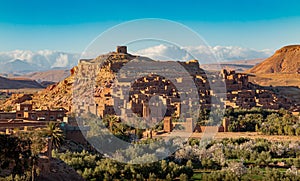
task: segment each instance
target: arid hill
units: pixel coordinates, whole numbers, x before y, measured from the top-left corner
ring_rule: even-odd
[[[246,71],[246,73],[250,73],[256,75],[249,79],[250,82],[264,86],[295,86],[300,88],[300,45],[289,45],[291,46],[286,46],[276,51],[273,55],[254,67]]]
[[[261,63],[255,66],[247,71],[249,73],[262,74],[277,73],[296,74],[300,74],[300,45],[289,45],[291,46],[286,46],[278,50],[270,57]]]
[[[68,70],[49,70],[47,71],[35,72],[31,73],[23,74],[25,75],[15,76],[16,77],[20,77],[29,78],[33,80],[35,80],[41,82],[45,81],[50,82],[58,82],[63,80],[70,75],[70,71]]]
[[[80,67],[85,67],[86,64],[96,64],[100,62],[106,62],[107,64],[111,64],[111,62],[116,62],[120,64],[120,66],[126,63],[135,58],[141,61],[153,61],[148,58],[144,57],[138,57],[128,54],[120,54],[113,52],[107,54],[101,55],[91,60],[81,60],[77,66],[73,67],[70,71],[70,76],[61,81],[56,84],[48,86],[46,89],[32,96],[32,100],[29,102],[33,102],[35,107],[44,109],[48,107],[53,108],[62,107],[70,111],[72,110],[74,94],[73,96],[74,85],[74,81],[78,79],[84,78],[84,75],[79,71]],[[97,78],[96,83],[98,87],[95,91],[99,90],[105,84],[109,81],[113,80],[115,76],[114,70],[109,68],[103,68],[107,66],[105,66],[97,73]],[[95,100],[102,104],[102,100]]]
[[[22,78],[10,78],[0,77],[0,89],[15,89],[32,88],[43,88],[41,84],[40,84],[34,80]]]

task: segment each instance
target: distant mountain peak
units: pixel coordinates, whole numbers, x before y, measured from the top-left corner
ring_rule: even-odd
[[[20,63],[24,62],[24,60],[18,59],[13,59],[8,62],[20,62]]]
[[[0,52],[0,66],[1,64],[0,71],[2,73],[25,73],[32,72],[49,70],[53,67],[60,67],[64,69],[69,69],[76,65],[80,56],[80,54],[61,52],[63,51],[45,50],[36,51],[36,52],[29,50],[15,50],[7,52]]]
[[[287,73],[291,74],[295,73],[299,73],[300,69],[300,45],[288,45],[290,46],[285,46],[276,51],[272,56],[266,59],[261,63],[248,70],[247,72],[252,73],[260,74],[275,73]]]

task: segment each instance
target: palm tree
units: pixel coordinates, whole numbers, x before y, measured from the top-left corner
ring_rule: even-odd
[[[116,134],[121,133],[119,134],[124,134],[125,129],[124,127],[117,116],[113,115],[109,115],[105,116],[103,120],[104,124],[108,127],[111,133]]]
[[[50,145],[48,145],[55,148],[59,148],[59,147],[62,143],[64,139],[64,135],[62,129],[61,131],[60,126],[58,122],[54,122],[53,121],[49,122],[49,123],[46,128],[45,133],[48,138],[50,142]],[[51,151],[50,149],[49,151]]]

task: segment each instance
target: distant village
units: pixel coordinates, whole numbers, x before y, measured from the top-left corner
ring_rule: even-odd
[[[123,102],[125,108],[140,116],[145,118],[149,116],[149,100],[154,94],[162,97],[163,101],[167,108],[166,113],[163,119],[164,132],[170,133],[177,124],[185,124],[184,127],[190,131],[202,132],[207,128],[216,128],[220,132],[227,132],[229,121],[224,119],[220,125],[216,126],[207,126],[193,125],[192,119],[187,118],[186,122],[180,123],[173,122],[172,116],[177,116],[181,114],[180,101],[180,97],[173,83],[165,78],[158,75],[151,74],[136,80],[131,89],[129,102]],[[225,81],[226,91],[226,99],[222,100],[222,104],[227,107],[249,109],[253,107],[260,107],[264,109],[272,109],[277,110],[281,108],[291,110],[293,114],[298,115],[300,111],[300,105],[296,104],[291,100],[276,94],[270,89],[253,84],[248,81],[249,74],[237,73],[233,71],[224,70],[213,76],[217,79],[221,77]],[[17,104],[11,105],[12,110],[0,110],[0,132],[7,134],[11,134],[17,130],[31,130],[36,128],[43,127],[50,121],[56,121],[61,123],[61,127],[66,132],[66,137],[84,143],[85,141],[74,117],[70,116],[71,112],[62,107],[55,109],[51,108],[43,109],[34,109],[33,103],[23,103],[21,99]],[[218,96],[218,93],[210,89],[210,83],[217,87],[220,82],[209,82],[204,71],[200,69],[198,61],[193,60],[186,62],[179,62],[192,76],[198,91],[201,106],[208,109],[212,106],[211,100],[212,96]],[[83,109],[88,110],[99,117],[103,117],[107,115],[116,115],[114,108],[114,100],[112,96],[112,85],[111,80],[103,80],[103,85],[99,87],[95,87],[95,94],[93,95],[96,105],[84,105]],[[118,46],[116,51],[110,54],[106,65],[107,70],[116,71],[122,67],[126,62],[122,60],[120,62],[119,57],[127,58],[128,55],[126,46]],[[92,60],[81,60],[82,67],[96,63]],[[184,87],[186,77],[179,77],[176,80],[178,84],[182,84]],[[122,86],[130,86],[130,82],[123,81]],[[121,98],[125,96],[121,93],[117,95]],[[82,109],[82,107],[76,107],[73,109]],[[106,75],[110,72],[102,72]],[[8,92],[2,94],[8,95]],[[73,68],[71,73],[74,74]]]
[[[122,111],[127,115],[126,111],[131,111],[135,114],[146,119],[149,115],[149,101],[153,95],[161,96],[167,108],[164,118],[164,132],[171,132],[175,124],[187,124],[185,127],[192,131],[203,132],[207,126],[198,127],[189,122],[187,119],[185,123],[172,123],[171,115],[177,116],[183,113],[180,108],[181,107],[180,92],[177,92],[176,87],[172,82],[161,76],[153,74],[137,79],[131,86],[130,79],[123,77],[118,83],[117,90],[127,89],[130,88],[130,96],[128,102],[123,102],[120,106],[124,109],[116,113],[114,106],[115,102],[119,102],[124,99],[125,95],[120,90],[113,98],[112,94],[113,85],[111,79],[101,79],[102,86],[95,87],[94,99],[97,105],[77,105],[76,109],[88,110],[101,117],[108,115],[120,115]],[[253,107],[259,107],[263,109],[267,109],[278,110],[282,108],[293,112],[293,114],[298,115],[300,111],[300,106],[292,100],[277,94],[270,88],[261,86],[251,83],[248,79],[251,74],[237,73],[232,70],[229,71],[224,69],[212,75],[210,83],[205,72],[201,69],[197,60],[192,60],[185,62],[177,62],[191,75],[198,90],[199,97],[202,108],[209,109],[213,106],[211,101],[212,97],[218,97],[219,92],[215,92],[226,86],[225,99],[221,100],[225,107],[240,108],[249,109]],[[119,46],[115,51],[105,58],[108,60],[105,66],[104,70],[111,70],[100,72],[105,77],[110,77],[111,71],[116,72],[131,59],[136,58],[127,53],[127,46]],[[95,60],[82,60],[78,71],[83,74],[88,74],[87,70],[95,64]],[[188,78],[177,72],[176,83],[182,85],[182,87],[187,87],[187,82]],[[223,120],[221,126],[215,126],[221,132],[228,131],[228,120]],[[153,68],[157,64],[150,62],[141,63],[139,67],[143,71],[150,67]],[[162,66],[169,63],[170,62],[162,62]],[[216,87],[216,90],[212,90],[210,86]],[[169,71],[172,76],[172,71],[178,70],[164,70]],[[217,89],[219,85],[221,88]]]
[[[50,121],[59,122],[61,123],[61,128],[64,132],[67,139],[73,140],[77,142],[82,144],[86,144],[86,141],[82,135],[80,128],[79,128],[75,119],[67,116],[67,112],[64,108],[54,109],[45,109],[47,110],[33,109],[32,104],[24,103],[16,103],[16,108],[8,112],[1,110],[0,113],[0,133],[5,134],[12,134],[16,131],[31,131],[37,128],[41,128],[45,127]]]

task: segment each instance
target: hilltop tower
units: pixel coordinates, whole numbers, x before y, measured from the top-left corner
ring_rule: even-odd
[[[117,46],[116,51],[118,53],[122,53],[127,54],[127,46]]]

